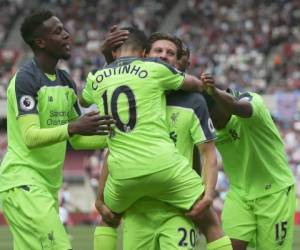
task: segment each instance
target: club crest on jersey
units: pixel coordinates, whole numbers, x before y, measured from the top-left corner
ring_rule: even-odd
[[[28,95],[25,95],[20,98],[20,106],[23,111],[28,111],[32,110],[35,106],[35,101],[33,97]]]
[[[172,126],[176,126],[177,121],[179,114],[179,112],[175,112],[177,113],[172,113],[171,118]]]

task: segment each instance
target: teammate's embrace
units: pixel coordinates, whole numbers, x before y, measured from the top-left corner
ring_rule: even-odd
[[[88,82],[82,94],[83,100],[87,106],[96,102],[99,108],[111,114],[116,121],[116,128],[115,134],[109,141],[110,154],[108,162],[110,176],[109,174],[104,194],[104,199],[109,208],[118,213],[123,212],[139,199],[146,196],[165,202],[184,210],[190,209],[204,189],[201,179],[188,165],[187,161],[177,152],[169,136],[169,131],[166,120],[165,90],[176,89],[181,86],[188,90],[202,90],[202,84],[198,79],[188,75],[184,76],[173,67],[156,59],[141,59],[147,41],[143,34],[137,30],[131,29],[128,38],[120,48],[115,51],[117,60],[102,70],[96,71],[89,75]]]

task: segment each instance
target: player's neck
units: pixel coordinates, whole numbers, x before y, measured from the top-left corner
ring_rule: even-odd
[[[140,57],[142,56],[142,52],[141,51],[125,50],[120,50],[117,54],[117,58],[124,57]]]
[[[58,60],[54,58],[49,57],[43,54],[35,54],[35,55],[34,59],[38,67],[44,72],[50,74],[55,74],[56,70],[56,67]]]

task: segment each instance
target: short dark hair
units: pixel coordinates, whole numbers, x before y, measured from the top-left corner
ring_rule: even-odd
[[[182,43],[180,39],[175,36],[172,35],[168,33],[162,32],[156,32],[151,34],[148,40],[148,44],[147,46],[146,53],[149,53],[154,42],[158,41],[159,40],[167,40],[174,43],[176,45],[177,49],[177,59],[180,59],[182,55]]]
[[[183,56],[187,56],[187,58],[190,58],[190,50],[188,46],[185,42],[182,42],[182,51],[181,58]]]
[[[129,32],[128,37],[124,42],[121,47],[128,47],[133,48],[136,50],[142,50],[146,49],[147,43],[147,37],[145,33],[137,28],[133,27],[123,27],[125,28],[121,28],[121,30],[128,30]]]
[[[33,12],[24,19],[21,25],[20,29],[22,37],[27,44],[33,49],[35,48],[34,39],[38,36],[42,34],[41,27],[43,24],[43,22],[54,16],[53,12],[49,10],[43,10],[37,10]]]

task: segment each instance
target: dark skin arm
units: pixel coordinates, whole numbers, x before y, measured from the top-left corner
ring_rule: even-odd
[[[114,120],[112,119],[108,116],[101,116],[100,117],[99,112],[93,111],[90,112],[85,114],[76,120],[73,121],[68,124],[68,130],[69,136],[71,136],[75,134],[82,135],[108,135],[110,131],[111,130],[110,125],[114,124]]]
[[[204,84],[204,88],[209,95],[214,99],[218,106],[222,107],[222,108],[227,114],[227,116],[234,115],[236,115],[243,118],[248,118],[252,116],[252,112],[253,112],[251,104],[247,101],[243,100],[236,100],[233,96],[226,92],[221,90],[216,87],[213,79],[210,75],[204,74],[201,75],[201,80],[202,80]]]
[[[99,187],[98,196],[96,200],[95,205],[103,220],[105,225],[113,227],[118,227],[119,223],[120,225],[121,216],[114,213],[104,204],[104,190],[105,186],[108,176],[109,172],[108,171],[107,159],[109,154],[109,150],[105,157],[102,170],[99,179]]]
[[[197,201],[190,211],[187,214],[188,217],[195,218],[200,217],[205,214],[207,210],[211,207],[213,200],[215,191],[215,187],[217,180],[218,169],[217,166],[217,157],[215,149],[214,141],[210,141],[205,143],[197,145],[201,156],[202,176],[204,183],[205,188],[205,192],[201,199],[202,200]]]
[[[122,45],[124,42],[128,37],[128,31],[126,30],[121,30],[115,25],[113,26],[112,26],[105,36],[105,40],[103,42],[101,46],[101,51],[103,54],[108,65],[114,61],[114,59],[112,55],[112,51]]]
[[[121,30],[115,25],[110,28],[110,29],[105,36],[105,40],[103,42],[101,46],[101,51],[105,58],[107,64],[113,63],[114,59],[112,55],[112,51],[123,44],[124,42],[128,37],[129,32],[126,30]],[[90,106],[91,105],[87,103],[82,96],[80,93],[79,98],[79,102],[81,106],[86,108]]]

